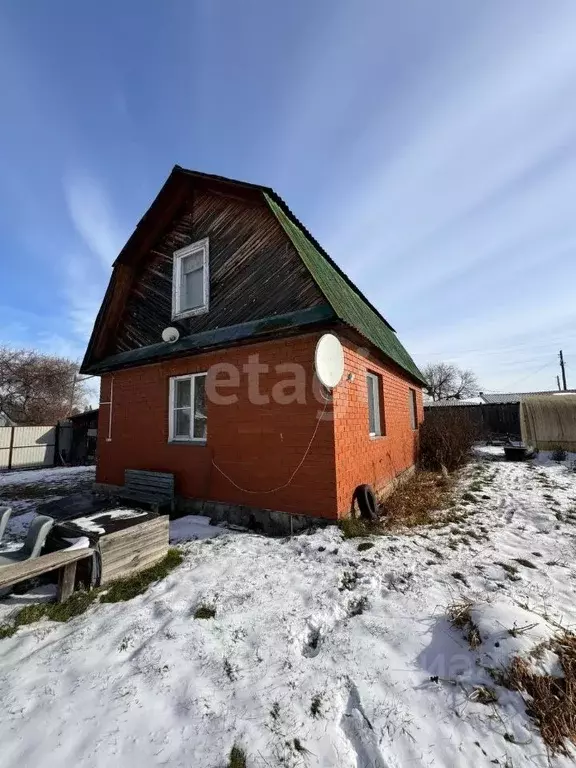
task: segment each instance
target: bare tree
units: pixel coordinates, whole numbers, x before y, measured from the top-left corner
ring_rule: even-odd
[[[83,410],[87,404],[85,384],[75,378],[79,368],[77,363],[68,359],[40,353],[33,350],[17,349],[0,346],[0,410],[16,423],[23,425],[32,425],[53,424],[73,413]]]
[[[449,399],[462,399],[478,395],[479,386],[476,376],[472,371],[460,368],[453,364],[440,362],[426,365],[423,370],[423,374],[428,384],[426,391],[434,401]]]

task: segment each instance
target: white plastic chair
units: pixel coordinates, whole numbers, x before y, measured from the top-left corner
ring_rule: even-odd
[[[10,517],[12,512],[12,508],[10,507],[0,506],[0,542],[1,542]]]
[[[13,563],[35,558],[39,556],[43,547],[49,532],[54,524],[54,519],[50,517],[41,515],[37,515],[32,521],[29,527],[24,544],[22,547],[17,550],[0,555],[0,566],[13,564]]]

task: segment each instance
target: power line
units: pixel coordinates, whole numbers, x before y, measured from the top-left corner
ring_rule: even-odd
[[[426,351],[420,354],[428,356],[453,357],[471,355],[469,354],[482,355],[503,354],[523,349],[530,349],[536,351],[542,348],[548,348],[562,342],[559,340],[548,341],[535,343],[528,343],[503,347],[466,349],[462,350],[447,352],[436,352]],[[566,341],[566,338],[561,341]]]
[[[553,364],[549,361],[535,371],[525,376],[519,380],[510,385],[510,389],[513,389],[524,381],[533,376],[537,375],[539,372],[552,365]]]

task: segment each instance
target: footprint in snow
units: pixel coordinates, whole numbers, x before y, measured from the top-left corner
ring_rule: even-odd
[[[363,708],[358,690],[355,684],[350,682],[348,701],[340,722],[341,728],[357,756],[357,766],[363,768],[390,768],[379,749],[378,740],[371,723],[367,717]]]
[[[312,658],[316,657],[319,654],[322,637],[319,629],[315,628],[310,628],[309,631],[308,636],[303,647],[302,652],[305,657]]]

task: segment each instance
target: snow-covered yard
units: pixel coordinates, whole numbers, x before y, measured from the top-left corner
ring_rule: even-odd
[[[35,513],[35,509],[38,504],[54,500],[75,492],[89,489],[94,481],[95,466],[74,466],[7,472],[0,473],[0,506],[9,505],[13,511],[3,538],[3,542],[18,542],[23,538]]]
[[[281,540],[211,528],[206,521],[177,520],[171,538],[179,541],[197,533],[221,535],[182,544],[184,563],[143,595],[125,603],[98,605],[65,624],[37,622],[0,641],[0,688],[3,692],[3,715],[0,719],[0,766],[122,765],[225,768],[233,744],[245,751],[247,767],[306,766],[313,768],[404,768],[408,766],[549,766],[546,747],[526,711],[521,695],[496,684],[488,670],[500,670],[516,652],[526,654],[561,628],[576,628],[576,472],[542,458],[523,464],[494,461],[490,448],[464,472],[447,524],[379,537],[345,540],[337,528]],[[464,621],[460,628],[450,625],[450,611],[469,602],[467,612],[479,634],[471,649]],[[546,650],[533,663],[543,671],[557,671],[557,658]],[[214,618],[194,618],[198,608],[213,608]],[[551,765],[572,765],[569,757],[554,757]]]

